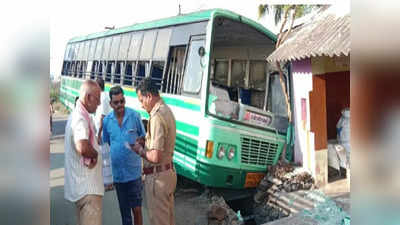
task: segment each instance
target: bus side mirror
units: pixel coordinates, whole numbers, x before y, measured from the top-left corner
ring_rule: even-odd
[[[203,46],[201,46],[200,48],[199,46],[198,53],[201,58],[202,57],[205,55],[205,50]]]

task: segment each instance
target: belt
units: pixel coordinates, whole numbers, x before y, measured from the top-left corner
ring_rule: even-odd
[[[173,164],[172,162],[164,165],[150,166],[152,167],[143,168],[143,174],[145,175],[154,174],[152,173],[157,173],[169,170],[169,169],[173,169]]]

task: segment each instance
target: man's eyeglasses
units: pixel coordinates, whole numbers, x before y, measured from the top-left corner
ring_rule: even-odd
[[[125,101],[124,97],[123,99],[122,99],[118,101],[112,101],[112,104],[116,105],[123,104]]]

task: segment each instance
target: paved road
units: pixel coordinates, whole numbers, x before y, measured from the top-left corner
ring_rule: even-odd
[[[67,120],[68,116],[66,115],[62,116],[57,116],[53,117],[53,124],[52,137],[63,135],[64,135],[65,127]]]
[[[54,121],[54,132],[55,136],[50,140],[50,196],[50,224],[55,225],[71,225],[76,224],[76,217],[74,204],[69,202],[64,199],[64,140],[63,136],[66,122],[66,116],[62,119]],[[204,200],[201,197],[201,189],[195,184],[191,184],[178,179],[178,186],[175,195],[175,199],[176,225],[188,225],[193,224],[196,217],[200,214],[205,212],[207,204],[198,204]],[[121,224],[120,216],[117,198],[115,191],[105,192],[103,200],[103,225],[116,225]],[[143,209],[144,225],[149,225],[147,215],[148,217],[145,201],[143,201]]]

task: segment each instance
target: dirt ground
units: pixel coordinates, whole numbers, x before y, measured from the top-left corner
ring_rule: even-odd
[[[177,187],[175,195],[175,213],[176,225],[194,225],[198,217],[202,215],[206,215],[207,210],[209,205],[208,200],[204,195],[204,189],[197,184],[190,181],[178,175],[178,180]]]

